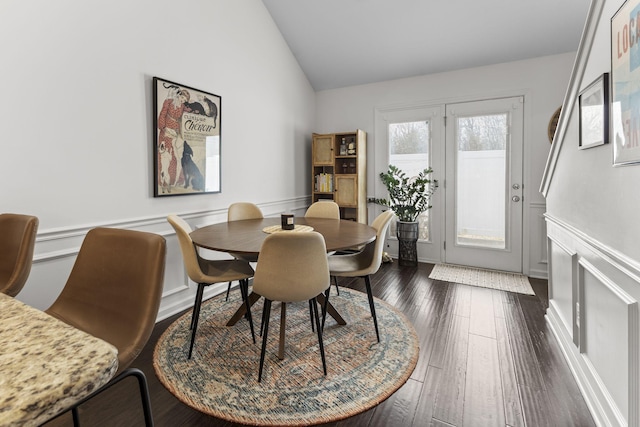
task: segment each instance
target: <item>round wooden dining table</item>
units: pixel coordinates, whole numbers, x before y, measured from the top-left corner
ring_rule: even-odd
[[[269,233],[262,230],[280,225],[280,217],[271,218],[253,219],[225,222],[209,225],[193,231],[190,235],[194,244],[204,248],[219,251],[244,254],[259,254],[262,243]],[[295,226],[304,226],[309,227],[323,235],[328,252],[342,250],[360,246],[374,241],[376,237],[376,230],[368,225],[348,220],[342,220],[319,218],[294,217]],[[281,231],[283,232],[296,232],[295,231]]]
[[[190,233],[191,239],[196,246],[212,250],[232,253],[247,254],[259,254],[264,239],[269,235],[268,231],[278,227],[281,223],[281,217],[270,217],[272,218],[253,219],[223,222],[210,225],[195,230]],[[309,227],[323,235],[328,252],[355,248],[376,240],[376,230],[369,225],[349,220],[338,220],[334,219],[295,217],[294,222],[296,226],[303,226],[304,230],[311,231]],[[242,304],[228,322],[226,326],[232,326],[246,314],[245,304]],[[327,303],[327,313],[333,317],[338,324],[345,325],[345,321],[330,303]],[[249,296],[250,307],[261,297],[253,292]],[[324,304],[324,295],[320,294],[317,299],[320,304]],[[276,230],[278,232],[297,232],[293,231]]]

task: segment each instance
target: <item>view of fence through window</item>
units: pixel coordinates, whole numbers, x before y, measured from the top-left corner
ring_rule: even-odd
[[[507,151],[509,134],[507,113],[464,117],[458,117],[455,124],[457,153],[456,164],[456,236],[457,244],[482,247],[505,248],[506,225],[505,214],[507,159]]]
[[[406,173],[409,177],[415,176],[430,165],[430,158],[431,130],[429,121],[414,121],[416,122],[393,123],[388,125],[389,155],[389,163],[399,168]],[[429,241],[429,210],[418,216],[419,228],[419,239]],[[391,235],[395,235],[395,221],[391,226]]]

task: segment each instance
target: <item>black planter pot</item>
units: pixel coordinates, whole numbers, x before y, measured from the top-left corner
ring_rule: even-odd
[[[419,226],[418,222],[411,222],[397,221],[396,228],[396,235],[399,243],[398,256],[399,265],[404,266],[417,266],[417,243],[419,232]]]

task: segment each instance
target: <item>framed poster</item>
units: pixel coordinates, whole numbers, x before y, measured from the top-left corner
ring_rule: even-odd
[[[608,143],[609,137],[609,77],[608,73],[605,73],[599,77],[579,94],[579,147],[584,149]]]
[[[611,139],[613,146],[613,162],[615,166],[640,163],[640,46],[636,29],[640,22],[640,0],[627,0],[614,15],[611,19],[611,128]]]
[[[220,157],[221,139],[221,97],[191,87],[154,77],[153,82],[154,126],[154,174],[153,179],[154,197],[209,193],[219,193],[221,189]]]

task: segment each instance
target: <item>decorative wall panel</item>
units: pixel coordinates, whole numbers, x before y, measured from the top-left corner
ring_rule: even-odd
[[[547,319],[563,350],[569,364],[598,425],[625,426],[638,426],[640,421],[639,369],[640,321],[638,311],[638,301],[640,297],[640,268],[634,261],[604,245],[568,224],[547,215],[548,244],[550,257],[549,294],[550,299]]]

